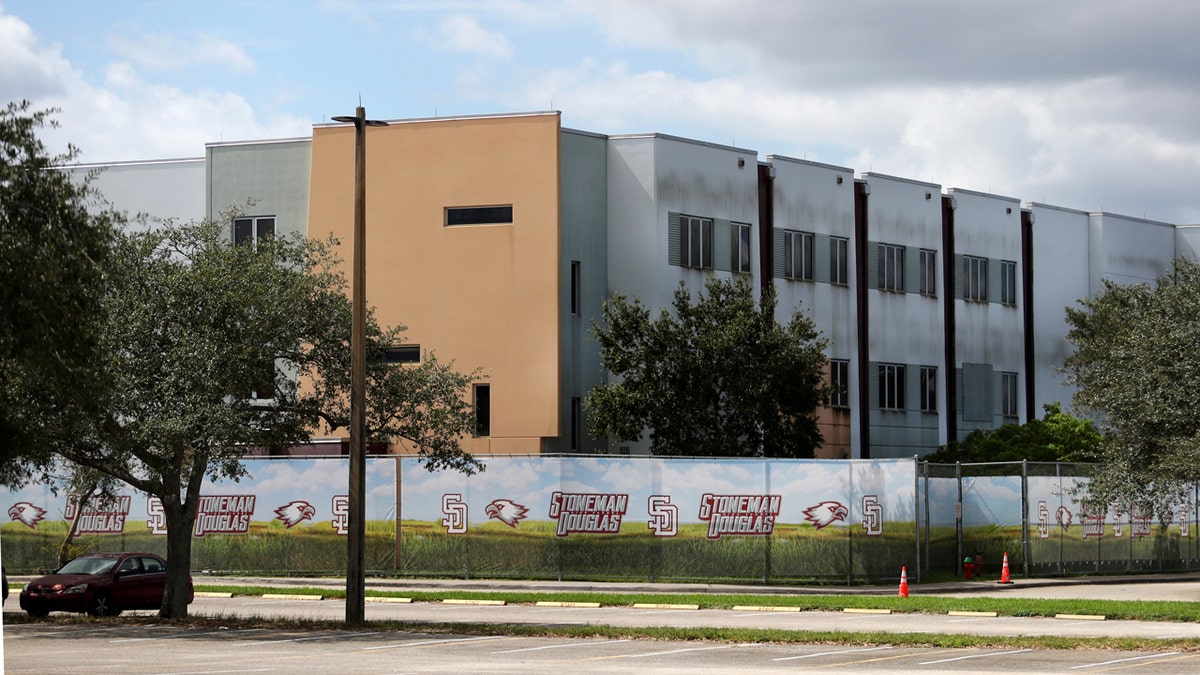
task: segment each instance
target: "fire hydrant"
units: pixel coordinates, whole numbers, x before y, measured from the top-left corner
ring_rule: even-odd
[[[975,565],[972,557],[968,556],[964,558],[963,565],[963,574],[965,580],[971,580],[975,571]]]

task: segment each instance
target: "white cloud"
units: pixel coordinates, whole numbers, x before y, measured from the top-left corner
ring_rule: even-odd
[[[441,45],[456,51],[497,59],[509,59],[513,53],[513,47],[503,35],[487,31],[472,17],[464,15],[453,15],[443,20],[438,27],[438,39]]]
[[[78,78],[78,74],[72,72],[70,64],[61,56],[61,45],[46,46],[40,43],[30,26],[14,16],[6,14],[0,5],[0,99],[7,101],[41,98],[61,93],[64,82]]]
[[[179,70],[195,66],[215,66],[238,73],[254,73],[256,64],[241,46],[213,36],[200,33],[194,33],[185,37],[167,34],[142,35],[135,38],[121,36],[110,38],[110,45],[117,54],[140,68],[149,71],[160,71]]]

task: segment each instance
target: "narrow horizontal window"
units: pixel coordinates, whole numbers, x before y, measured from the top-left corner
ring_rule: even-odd
[[[446,226],[493,224],[511,224],[513,220],[513,205],[503,205],[501,206],[457,207],[446,207]]]
[[[419,344],[412,345],[396,345],[385,348],[385,361],[389,364],[397,364],[420,363],[421,359],[421,348]]]

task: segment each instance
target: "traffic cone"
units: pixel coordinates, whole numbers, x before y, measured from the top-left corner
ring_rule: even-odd
[[[1013,583],[1010,577],[1010,572],[1007,552],[1004,552],[1001,576],[1001,578],[998,583],[1003,584],[1011,584]]]
[[[905,598],[909,597],[909,593],[906,570],[906,566],[902,566],[902,570],[899,588],[898,596]]]

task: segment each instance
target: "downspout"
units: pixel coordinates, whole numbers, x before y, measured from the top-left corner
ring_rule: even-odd
[[[1021,220],[1022,284],[1024,359],[1025,384],[1026,422],[1031,421],[1037,417],[1035,371],[1034,313],[1033,228],[1035,217],[1031,211],[1021,210]]]
[[[855,270],[855,288],[857,311],[857,393],[859,457],[863,459],[870,459],[870,422],[869,379],[868,366],[870,361],[869,332],[868,274],[867,269],[868,232],[867,221],[870,186],[866,181],[855,181],[854,240]]]
[[[946,419],[947,445],[957,441],[957,385],[956,368],[957,364],[956,347],[955,289],[956,285],[954,219],[957,202],[954,196],[942,196],[942,244],[944,332],[945,383],[946,397]]]
[[[769,287],[773,286],[774,272],[773,234],[774,228],[773,201],[773,184],[775,176],[775,167],[768,164],[758,164],[758,213],[759,225],[758,229],[760,268],[760,297],[765,296]]]

